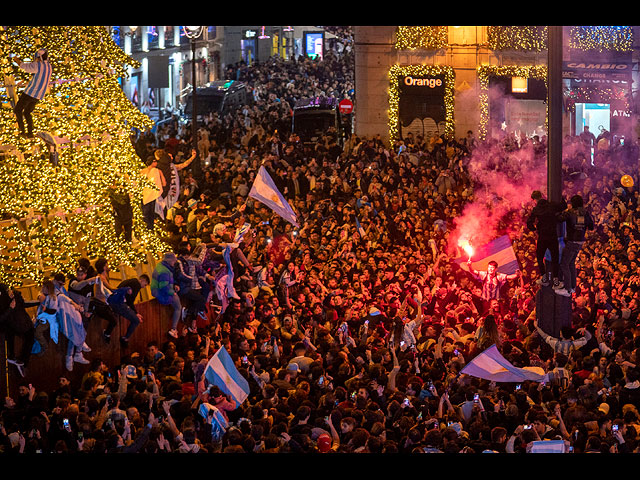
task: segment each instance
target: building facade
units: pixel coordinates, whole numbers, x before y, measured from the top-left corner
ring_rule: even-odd
[[[354,30],[356,69],[355,131],[362,135],[381,135],[391,140],[404,137],[408,131],[426,136],[445,134],[461,138],[470,130],[479,138],[496,137],[509,133],[532,137],[545,135],[547,112],[547,26],[392,26],[382,27],[355,26]],[[637,137],[633,120],[638,109],[633,86],[637,84],[637,26],[608,27],[564,26],[563,31],[563,84],[564,98],[563,135],[581,133],[587,125],[596,136],[603,130],[610,131],[617,141]]]
[[[199,87],[218,80],[229,80],[225,74],[227,66],[243,63],[248,65],[264,61],[273,56],[279,56],[286,59],[301,55],[322,55],[323,43],[332,36],[319,27],[307,26],[204,26],[197,33],[197,38],[191,38],[190,30],[201,27],[173,26],[109,26],[109,30],[113,39],[127,54],[140,63],[140,67],[130,71],[130,78],[124,80],[122,87],[128,98],[143,111],[153,118],[162,118],[162,112],[167,106],[175,110],[180,109],[193,86],[193,41],[195,45],[195,85]]]

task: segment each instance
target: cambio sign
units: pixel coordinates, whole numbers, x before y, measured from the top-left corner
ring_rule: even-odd
[[[563,78],[569,78],[587,80],[608,80],[631,81],[631,65],[628,63],[600,63],[578,62],[564,62],[563,67]]]
[[[595,71],[624,71],[629,69],[629,65],[625,64],[607,63],[608,64],[594,63],[586,63],[570,62],[566,64],[568,68],[575,69],[583,69]]]

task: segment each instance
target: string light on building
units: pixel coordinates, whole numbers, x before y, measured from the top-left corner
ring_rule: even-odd
[[[487,41],[489,49],[500,51],[506,50],[529,51],[542,51],[547,49],[547,26],[487,26]]]
[[[448,43],[448,27],[444,26],[399,26],[397,30],[396,37],[395,48],[400,50],[407,49],[416,49],[437,50],[446,47]]]
[[[569,42],[570,48],[586,51],[596,51],[600,52],[605,51],[628,52],[632,51],[633,45],[633,28],[630,26],[575,26],[570,29]]]
[[[406,66],[398,65],[393,65],[389,71],[389,110],[388,114],[389,122],[389,137],[393,139],[397,138],[398,134],[399,110],[399,103],[400,95],[399,80],[404,77],[410,75],[416,76],[443,75],[445,91],[444,97],[445,115],[445,134],[450,137],[454,132],[454,109],[455,77],[453,67],[442,65],[410,65]]]
[[[500,77],[532,79],[544,80],[546,88],[547,82],[547,72],[548,70],[546,65],[525,66],[504,66],[482,65],[477,68],[477,72],[480,88],[479,98],[480,120],[478,131],[480,138],[486,138],[489,119],[489,93],[490,79],[493,77]]]

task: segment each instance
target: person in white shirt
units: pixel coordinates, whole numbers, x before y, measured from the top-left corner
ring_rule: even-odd
[[[142,212],[145,223],[150,230],[154,228],[155,212],[155,207],[156,201],[161,195],[163,188],[166,184],[166,180],[161,171],[157,168],[158,162],[155,157],[151,157],[147,162],[147,167],[140,172],[145,179],[155,184],[156,188],[153,188],[147,185],[144,185],[142,195]]]

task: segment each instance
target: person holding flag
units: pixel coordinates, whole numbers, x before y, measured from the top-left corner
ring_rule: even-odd
[[[234,402],[237,409],[249,396],[250,392],[250,387],[248,381],[237,369],[232,358],[224,346],[221,346],[209,361],[205,369],[203,381],[210,386],[217,386],[216,392],[220,391],[229,397],[230,402]],[[221,404],[217,400],[216,404]]]
[[[459,247],[464,250],[465,254],[454,261],[467,270],[475,279],[481,281],[481,290],[480,297],[486,312],[492,301],[501,299],[501,290],[507,281],[521,277],[520,267],[508,235],[503,235],[486,244],[472,247],[469,239],[461,237],[458,243]],[[473,262],[486,269],[473,269]],[[465,259],[468,254],[465,264]]]
[[[253,267],[244,254],[240,247],[244,234],[250,230],[250,224],[245,223],[237,229],[235,236],[232,238],[227,231],[227,226],[221,223],[215,225],[213,233],[211,237],[218,241],[218,246],[217,251],[221,252],[222,257],[226,263],[229,276],[229,292],[234,291],[232,284],[234,278],[238,272],[240,263],[248,270],[253,273]]]
[[[249,194],[250,197],[262,203],[284,219],[299,228],[296,214],[285,198],[280,192],[264,166],[261,166],[255,179]]]
[[[154,152],[154,157],[157,161],[157,167],[162,173],[166,181],[162,186],[161,193],[156,202],[155,209],[156,213],[163,219],[165,219],[166,213],[176,202],[180,194],[180,181],[179,172],[190,165],[196,157],[197,153],[195,149],[192,149],[191,156],[186,160],[180,163],[174,163],[174,156],[168,151],[163,149],[159,149]]]
[[[518,278],[522,273],[519,269],[513,274],[498,273],[498,263],[494,260],[489,262],[486,271],[479,271],[472,268],[472,261],[470,257],[467,262],[469,272],[477,279],[481,281],[482,299],[487,303],[493,300],[500,300],[500,291],[501,289],[507,281]]]

